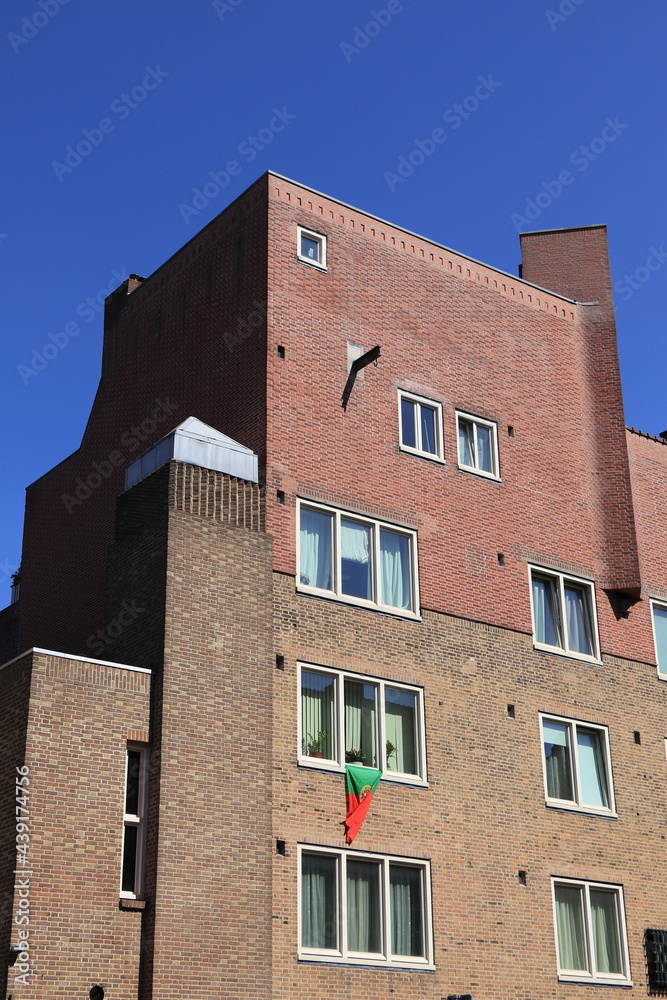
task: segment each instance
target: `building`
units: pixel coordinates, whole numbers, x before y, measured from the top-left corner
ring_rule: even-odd
[[[605,228],[597,226],[522,235],[522,277],[516,278],[268,172],[148,279],[132,276],[106,300],[102,378],[80,448],[28,489],[20,599],[2,612],[2,814],[2,846],[6,993],[16,1000],[135,1000],[308,999],[339,994],[373,1000],[425,1000],[472,995],[475,1000],[570,1000],[621,987],[632,997],[666,989],[667,902],[660,873],[667,858],[667,562],[665,441],[624,427]],[[364,825],[351,847],[343,839],[346,754],[353,750],[384,772]]]

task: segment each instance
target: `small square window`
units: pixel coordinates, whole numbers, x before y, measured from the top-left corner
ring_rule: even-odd
[[[321,269],[326,269],[326,236],[297,226],[297,256],[299,260],[305,262]]]
[[[499,479],[498,449],[497,440],[497,427],[496,423],[463,413],[457,412],[458,460],[459,468],[490,478]]]
[[[548,805],[588,812],[615,815],[609,751],[608,730],[604,727],[551,716],[541,716],[544,773],[546,801]]]
[[[440,461],[444,461],[442,425],[442,404],[399,390],[399,410],[400,446],[402,450]]]
[[[667,605],[652,601],[651,606],[658,674],[667,680]]]
[[[425,783],[425,757],[423,691],[419,688],[318,666],[301,665],[299,669],[300,679],[299,733],[300,763],[342,771],[347,762],[380,769],[388,779],[409,783]]]
[[[299,876],[300,912],[299,957],[303,960],[352,964],[396,966],[403,968],[433,968],[431,926],[430,875],[428,862],[339,850],[299,846],[300,866]]]
[[[568,879],[554,879],[552,883],[559,980],[563,981],[608,984],[631,985],[623,902],[623,887]]]
[[[534,639],[535,647],[551,651],[560,651],[570,656],[599,662],[599,654],[593,585],[589,582],[572,578],[559,573],[531,567],[531,593]]]

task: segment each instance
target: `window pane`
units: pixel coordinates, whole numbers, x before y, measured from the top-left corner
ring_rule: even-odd
[[[562,646],[560,635],[560,628],[558,608],[558,601],[555,581],[550,579],[542,578],[532,575],[533,612],[535,627],[535,640],[540,643],[555,646]]]
[[[370,560],[371,546],[371,530],[369,526],[341,518],[341,585],[342,593],[346,595],[369,600],[373,599],[371,576],[371,564]]]
[[[422,889],[422,869],[394,865],[390,865],[391,954],[418,957],[424,957]]]
[[[667,608],[655,605],[653,607],[653,617],[655,634],[658,669],[661,673],[667,674]]]
[[[302,507],[300,514],[300,584],[316,587],[327,590],[333,590],[332,571],[332,515]]]
[[[336,949],[338,940],[336,913],[336,858],[303,854],[302,859],[302,946],[311,948]]]
[[[375,685],[351,680],[345,680],[345,747],[346,753],[354,749],[363,755],[363,761],[358,761],[368,766],[375,767],[377,759],[376,740],[376,695],[377,689]]]
[[[581,803],[587,805],[607,808],[609,804],[602,741],[602,735],[599,731],[577,728],[577,747],[581,796]]]
[[[401,416],[402,438],[402,443],[408,447],[416,448],[415,403],[402,397],[401,402]]]
[[[474,452],[473,427],[471,423],[463,420],[459,420],[458,428],[459,448],[459,460],[462,465],[474,467]]]
[[[380,866],[376,863],[347,860],[347,917],[348,949],[357,952],[382,953],[381,928],[380,888],[379,881]]]
[[[621,975],[624,973],[621,956],[618,913],[618,896],[616,892],[590,889],[591,914],[593,933],[593,947],[597,972]]]
[[[421,447],[422,451],[432,454],[437,454],[436,426],[436,411],[430,407],[420,405],[421,427]]]
[[[320,242],[302,234],[301,239],[301,256],[320,262]]]
[[[385,717],[387,769],[410,774],[418,774],[416,742],[416,694],[398,689],[385,688]]]
[[[559,964],[561,970],[589,971],[586,953],[582,904],[582,890],[579,886],[561,885],[555,886],[556,915]]]
[[[137,858],[137,851],[139,828],[136,826],[126,825],[124,829],[124,835],[121,888],[123,892],[134,893],[136,884]]]
[[[549,720],[543,720],[543,740],[546,770],[548,796],[554,798],[563,800],[574,801],[571,761],[570,740],[570,726]]]
[[[590,611],[584,590],[570,585],[564,585],[568,646],[570,650],[589,655],[593,655],[590,624]]]
[[[328,759],[336,759],[335,720],[335,706],[336,682],[334,676],[301,670],[302,754],[309,756],[319,756]]]
[[[380,603],[397,608],[408,609],[412,607],[410,560],[410,540],[407,536],[381,528],[380,532],[381,562],[381,592]]]
[[[127,775],[126,794],[125,813],[130,815],[137,816],[140,808],[139,797],[141,765],[141,755],[139,751],[129,750],[127,754]]]
[[[492,474],[493,472],[492,433],[490,428],[484,425],[476,424],[477,442],[477,468]]]

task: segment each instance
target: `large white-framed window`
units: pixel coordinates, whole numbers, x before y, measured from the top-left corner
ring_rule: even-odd
[[[138,898],[143,895],[144,883],[147,795],[148,767],[148,747],[130,744],[127,749],[126,761],[125,793],[120,896],[124,898]]]
[[[602,815],[616,815],[615,810],[608,731],[607,727],[573,720],[552,715],[540,714],[540,721],[543,755],[543,764],[546,801],[548,805]]]
[[[444,463],[444,455],[442,421],[442,404],[400,389],[398,393],[399,405],[400,446],[401,450]]]
[[[417,532],[334,508],[301,500],[298,504],[298,554],[297,587],[301,590],[410,617],[418,617],[417,546]]]
[[[327,263],[327,238],[323,235],[297,225],[297,259],[326,271]]]
[[[652,600],[651,603],[651,611],[658,673],[663,679],[667,679],[667,604]]]
[[[456,411],[458,450],[458,460],[459,468],[490,478],[498,480],[500,476],[499,471],[497,426],[495,422],[465,413]]]
[[[552,883],[555,932],[559,979],[565,981],[631,985],[622,886],[563,878],[553,877]]]
[[[298,667],[299,687],[299,763],[342,772],[346,763],[356,763],[381,770],[386,778],[400,782],[426,784],[426,766],[423,689],[417,687],[317,665],[300,663]]]
[[[304,960],[415,968],[433,968],[430,868],[428,861],[303,845],[299,845],[299,957]]]
[[[564,653],[570,656],[600,663],[594,589],[592,582],[540,567],[530,566],[531,597],[534,643],[536,648]]]

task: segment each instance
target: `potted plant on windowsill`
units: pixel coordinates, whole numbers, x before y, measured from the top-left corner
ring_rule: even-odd
[[[308,733],[306,737],[302,742],[303,751],[305,756],[317,758],[323,758],[326,747],[328,736],[328,731],[320,731],[315,735]]]
[[[397,747],[390,740],[386,740],[386,757],[387,767],[390,768],[390,761],[392,757],[396,755],[397,751]]]
[[[366,766],[366,758],[363,752],[354,748],[346,750],[345,755],[346,763],[356,764]]]

